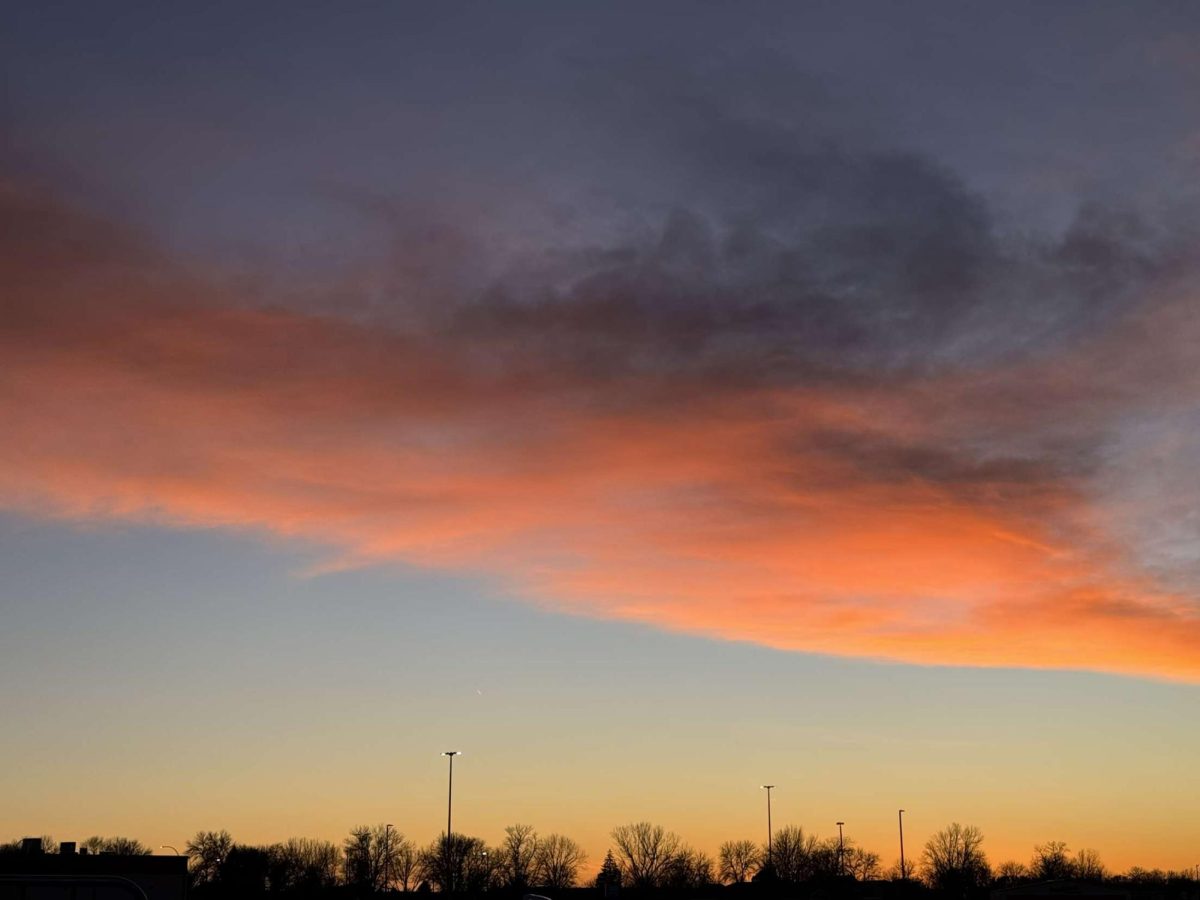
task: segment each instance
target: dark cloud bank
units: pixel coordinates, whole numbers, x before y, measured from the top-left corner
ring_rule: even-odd
[[[525,200],[523,224],[489,206],[442,208],[435,197],[371,197],[360,205],[387,231],[389,250],[363,270],[326,275],[317,287],[299,287],[286,276],[257,272],[250,289],[196,271],[127,229],[72,211],[70,198],[11,181],[0,199],[0,265],[10,289],[0,308],[9,349],[62,346],[182,387],[216,378],[233,385],[274,385],[277,398],[300,404],[323,377],[355,385],[367,410],[382,420],[412,412],[500,403],[510,394],[552,418],[554,408],[620,410],[648,420],[672,419],[728,401],[748,415],[774,391],[830,395],[857,412],[854,421],[801,422],[777,430],[798,471],[812,459],[836,460],[838,476],[875,485],[931,485],[983,509],[1051,517],[1047,531],[1083,541],[1122,570],[1186,593],[1171,622],[1194,630],[1200,585],[1200,522],[1176,513],[1196,462],[1197,354],[1195,216],[1078,199],[1076,214],[1061,230],[1021,229],[948,168],[916,152],[812,134],[798,119],[728,97],[664,101],[659,85],[653,127],[635,103],[623,116],[655,130],[627,162],[640,172],[662,172],[662,186],[637,199],[638,178],[590,184],[563,206],[550,197]],[[154,344],[171,326],[215,310],[220,321],[193,360]],[[561,163],[554,178],[580,184],[594,173]],[[511,426],[549,433],[554,421],[529,419]],[[253,346],[238,349],[248,330],[259,334]],[[1126,602],[1103,601],[1106,617]]]

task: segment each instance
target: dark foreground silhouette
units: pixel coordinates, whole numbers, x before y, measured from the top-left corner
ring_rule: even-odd
[[[1134,868],[1120,875],[1109,873],[1094,850],[1071,852],[1063,841],[1036,845],[1029,863],[1006,862],[994,867],[987,860],[979,828],[954,824],[929,837],[916,860],[900,860],[885,873],[877,856],[844,836],[823,840],[792,825],[775,831],[765,846],[746,839],[724,842],[715,860],[660,826],[644,822],[614,828],[611,848],[597,870],[585,871],[587,858],[577,843],[562,835],[539,836],[530,825],[511,825],[497,846],[463,834],[442,835],[421,849],[390,825],[355,828],[341,845],[299,837],[268,846],[239,845],[226,830],[199,832],[172,856],[151,856],[151,849],[133,839],[96,837],[59,845],[48,838],[27,838],[0,846],[0,900],[326,900],[380,900],[400,894],[441,894],[452,898],[502,900],[878,900],[1200,900],[1196,870],[1171,872]]]

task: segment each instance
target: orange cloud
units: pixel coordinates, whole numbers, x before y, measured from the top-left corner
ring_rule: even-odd
[[[1095,472],[1080,473],[1038,446],[1088,434],[1129,403],[1120,386],[1166,369],[1164,398],[1189,396],[1160,352],[1140,357],[1154,372],[1104,371],[1111,334],[1063,359],[965,374],[898,378],[869,385],[847,380],[755,385],[668,372],[590,371],[575,360],[525,347],[502,331],[386,330],[325,316],[251,307],[178,271],[128,238],[43,201],[9,196],[5,216],[41,236],[4,248],[0,389],[0,503],[25,512],[79,518],[123,518],[186,526],[246,527],[326,542],[344,565],[396,560],[495,574],[549,608],[790,649],[932,664],[1082,668],[1200,682],[1200,622],[1195,599],[1137,567],[1090,489]],[[1165,327],[1179,329],[1177,304],[1158,313]]]

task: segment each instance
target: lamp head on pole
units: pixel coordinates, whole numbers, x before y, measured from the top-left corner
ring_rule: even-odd
[[[775,787],[775,785],[769,785],[765,784],[760,786],[761,789],[765,789],[769,791]]]
[[[459,755],[461,755],[461,751],[456,750],[452,751],[444,751],[441,755],[449,757],[453,757]]]

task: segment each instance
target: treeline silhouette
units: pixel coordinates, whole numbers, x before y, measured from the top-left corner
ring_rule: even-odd
[[[981,829],[953,823],[930,837],[916,859],[883,870],[879,855],[859,846],[852,838],[821,838],[795,825],[775,830],[768,845],[745,839],[723,842],[716,858],[692,847],[673,832],[646,821],[614,827],[610,847],[596,874],[583,878],[587,857],[578,843],[562,834],[539,835],[529,824],[510,825],[497,845],[459,833],[441,836],[421,847],[390,825],[356,826],[341,844],[301,837],[270,845],[240,844],[226,830],[198,832],[186,845],[191,890],[197,899],[295,897],[362,898],[394,893],[518,896],[530,892],[557,894],[599,887],[606,897],[660,893],[714,898],[724,891],[782,893],[792,896],[848,893],[855,885],[891,885],[897,895],[932,893],[948,898],[972,898],[996,889],[1066,879],[1138,889],[1156,888],[1155,896],[1196,897],[1198,870],[1168,871],[1135,867],[1122,874],[1110,873],[1093,849],[1072,852],[1062,840],[1036,845],[1028,864],[1010,860],[993,867],[986,856]],[[93,836],[79,845],[93,853],[145,855],[152,849],[130,838]],[[21,852],[21,841],[0,845],[0,853]],[[54,852],[55,842],[43,836],[43,852]]]

